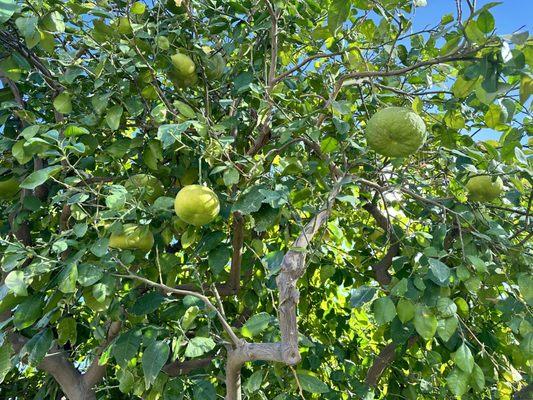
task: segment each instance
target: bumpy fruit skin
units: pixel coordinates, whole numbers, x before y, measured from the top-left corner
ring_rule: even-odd
[[[159,197],[163,196],[164,192],[164,188],[161,182],[155,177],[151,175],[145,174],[138,174],[132,176],[126,181],[124,185],[127,190],[131,193],[139,196],[141,200],[145,200],[149,202],[153,202]]]
[[[12,198],[19,192],[20,188],[19,183],[16,179],[12,177],[5,179],[0,177],[0,200],[8,200]]]
[[[494,181],[490,175],[482,175],[470,178],[466,185],[466,187],[469,193],[469,199],[473,201],[484,202],[489,202],[495,199],[500,195],[503,190],[503,181],[498,176]]]
[[[118,234],[114,233],[111,236],[109,240],[109,247],[120,249],[138,249],[147,252],[153,247],[154,241],[153,233],[146,227],[141,227],[134,224],[125,224],[123,228],[123,232]]]
[[[177,75],[182,78],[188,77],[195,73],[196,69],[195,63],[190,57],[182,53],[178,53],[172,56],[171,55],[171,60],[174,67]]]
[[[366,130],[366,135],[368,146],[381,155],[389,157],[405,157],[415,153],[424,143],[426,139],[426,129],[424,121],[413,111],[410,109],[399,107],[389,107],[376,112],[367,123]]]
[[[217,195],[209,188],[199,185],[189,185],[182,188],[176,196],[174,205],[177,216],[184,221],[191,225],[200,226],[207,224],[214,220],[220,211],[220,204]]]

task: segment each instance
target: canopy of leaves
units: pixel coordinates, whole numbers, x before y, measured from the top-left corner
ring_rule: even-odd
[[[225,395],[225,345],[230,340],[215,313],[195,296],[178,297],[153,287],[152,282],[205,293],[222,311],[237,336],[250,341],[279,342],[277,278],[283,258],[307,221],[318,213],[336,181],[343,175],[343,186],[327,222],[307,251],[306,272],[299,281],[298,317],[302,360],[295,368],[267,362],[247,363],[242,370],[244,399],[450,399],[509,398],[531,381],[533,348],[533,293],[531,117],[533,43],[526,31],[499,37],[491,11],[497,2],[444,17],[419,33],[411,27],[415,11],[426,1],[303,0],[299,1],[247,0],[72,1],[0,0],[0,263],[4,277],[0,291],[0,398],[56,398],[62,389],[46,370],[47,356],[58,353],[82,373],[103,368],[94,396],[101,399],[215,399]],[[390,105],[411,108],[425,120],[429,139],[417,153],[405,158],[383,158],[365,146],[364,125],[375,112]],[[218,196],[222,207],[218,218],[203,227],[186,226],[174,216],[173,199],[182,186],[193,183],[207,184]],[[124,224],[135,224],[152,233],[156,241],[150,252],[109,248],[110,234],[122,232]],[[470,177],[486,174],[503,179],[504,192],[491,203],[470,202],[465,186]],[[155,200],[126,181],[138,173],[156,176],[166,190]],[[184,75],[170,58],[180,52],[195,63],[195,71]],[[21,185],[15,196],[5,183],[11,177]],[[494,140],[477,140],[480,133]],[[10,340],[16,333],[23,343]]]

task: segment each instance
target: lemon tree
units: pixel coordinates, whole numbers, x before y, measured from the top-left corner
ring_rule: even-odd
[[[499,2],[316,0],[287,1],[261,0],[98,0],[92,1],[0,0],[0,393],[2,399],[288,400],[299,399],[518,400],[531,399],[533,324],[531,111],[533,42],[528,33],[525,10],[501,26]]]

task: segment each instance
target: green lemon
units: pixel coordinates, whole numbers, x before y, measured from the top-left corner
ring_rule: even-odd
[[[389,107],[376,112],[367,123],[366,130],[366,137],[369,147],[381,155],[389,157],[405,157],[415,153],[424,143],[426,139],[426,129],[424,121],[411,109],[399,107]]]
[[[489,175],[482,175],[470,178],[466,185],[469,195],[470,200],[474,201],[485,202],[489,202],[495,199],[500,195],[503,190],[503,182],[499,176],[495,180]]]
[[[120,17],[119,16],[118,21],[115,22],[116,26],[117,29],[120,34],[128,35],[132,34],[133,31],[130,23],[127,17]]]
[[[463,318],[468,318],[469,314],[469,307],[467,303],[462,297],[459,297],[454,299],[454,303],[456,304],[458,314]]]
[[[190,57],[182,53],[178,53],[171,56],[171,60],[174,67],[174,70],[178,77],[185,78],[183,77],[188,77],[194,74],[196,70],[196,67],[194,62]]]
[[[134,195],[139,196],[140,200],[145,200],[149,202],[153,202],[159,197],[163,196],[165,191],[163,186],[161,182],[155,177],[151,175],[147,174],[138,174],[134,175],[127,179],[124,185],[127,190]]]
[[[144,227],[133,224],[125,224],[121,233],[112,233],[109,240],[109,247],[120,249],[138,249],[146,252],[150,251],[154,243],[154,238],[152,233],[148,227]]]
[[[209,188],[199,185],[189,185],[182,188],[176,196],[174,205],[177,216],[184,221],[191,225],[198,226],[207,224],[216,218],[220,209],[220,204],[217,195]]]
[[[4,178],[0,177],[0,200],[8,200],[14,197],[18,193],[20,189],[18,181],[14,177]]]

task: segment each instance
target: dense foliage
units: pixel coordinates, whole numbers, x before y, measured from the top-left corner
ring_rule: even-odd
[[[532,375],[533,341],[532,163],[530,155],[533,43],[526,31],[498,37],[490,3],[476,10],[472,0],[420,32],[411,23],[425,0],[335,0],[321,1],[235,0],[146,1],[0,0],[0,247],[3,281],[0,290],[0,397],[8,399],[54,399],[63,393],[70,399],[215,399],[226,395],[227,356],[245,342],[278,343],[286,307],[296,306],[301,360],[250,356],[241,368],[243,399],[494,399],[527,398]],[[427,141],[416,153],[400,158],[383,157],[367,146],[364,126],[373,114],[389,106],[413,109],[426,123]],[[221,211],[212,222],[188,225],[174,214],[174,199],[181,187],[201,183],[216,192]],[[317,224],[309,247],[299,245],[305,223]],[[467,182],[477,176],[487,194],[468,194]],[[298,294],[282,276],[296,268]],[[229,394],[228,399],[241,398],[237,377]]]

